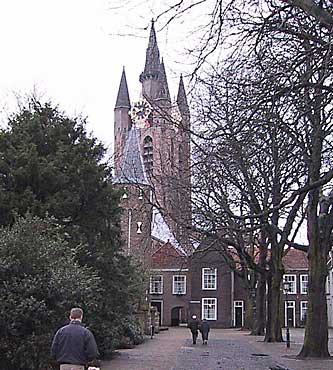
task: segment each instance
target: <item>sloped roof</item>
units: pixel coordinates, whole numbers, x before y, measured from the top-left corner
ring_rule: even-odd
[[[159,210],[155,207],[153,207],[153,213],[152,230],[151,232],[152,238],[165,243],[169,243],[179,252],[185,256],[187,255],[185,251],[178,241],[177,240],[171,231],[169,227]]]
[[[154,240],[155,247],[157,247],[155,252],[152,255],[152,268],[160,269],[167,268],[174,268],[183,269],[188,267],[188,260],[187,256],[186,256],[181,253],[168,242],[163,244],[160,242]]]
[[[288,252],[283,258],[283,263],[286,271],[287,270],[299,270],[308,269],[308,264],[307,253],[302,251],[291,248]]]
[[[128,138],[125,146],[122,161],[121,159],[118,175],[113,182],[120,184],[131,184],[150,185],[150,184],[145,171],[141,154],[139,144],[136,127],[134,125],[129,132]]]

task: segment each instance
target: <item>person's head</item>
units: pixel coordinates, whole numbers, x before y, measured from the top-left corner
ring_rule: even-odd
[[[192,319],[195,320],[197,319],[197,316],[196,315],[192,315]]]
[[[75,320],[82,321],[83,315],[83,310],[80,308],[72,308],[70,312],[70,320]]]

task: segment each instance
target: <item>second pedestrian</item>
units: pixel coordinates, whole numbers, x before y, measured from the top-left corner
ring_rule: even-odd
[[[204,345],[207,345],[208,341],[208,334],[210,330],[209,324],[207,320],[205,318],[200,325],[200,330],[202,337],[202,341]]]
[[[190,330],[192,334],[193,344],[196,344],[196,342],[198,335],[199,323],[196,315],[192,315],[192,317],[189,323],[188,322],[188,327]]]

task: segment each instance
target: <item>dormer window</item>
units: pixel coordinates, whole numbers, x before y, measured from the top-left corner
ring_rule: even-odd
[[[153,141],[151,137],[150,136],[146,136],[144,139],[143,152],[143,158],[145,169],[147,173],[147,174],[151,175],[153,171]]]

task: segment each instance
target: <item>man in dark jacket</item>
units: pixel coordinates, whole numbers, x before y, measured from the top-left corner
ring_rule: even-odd
[[[51,356],[60,366],[60,370],[84,370],[84,369],[88,362],[96,359],[99,355],[95,339],[92,333],[81,325],[83,314],[82,308],[72,308],[70,314],[70,323],[58,330],[54,337],[51,349]]]
[[[203,344],[207,345],[208,339],[208,334],[210,330],[209,324],[207,320],[203,319],[201,324],[200,327],[200,332],[201,330]]]
[[[196,315],[192,315],[192,317],[189,323],[188,324],[188,329],[189,327],[192,334],[193,344],[196,344],[196,342],[198,334],[199,323]]]

